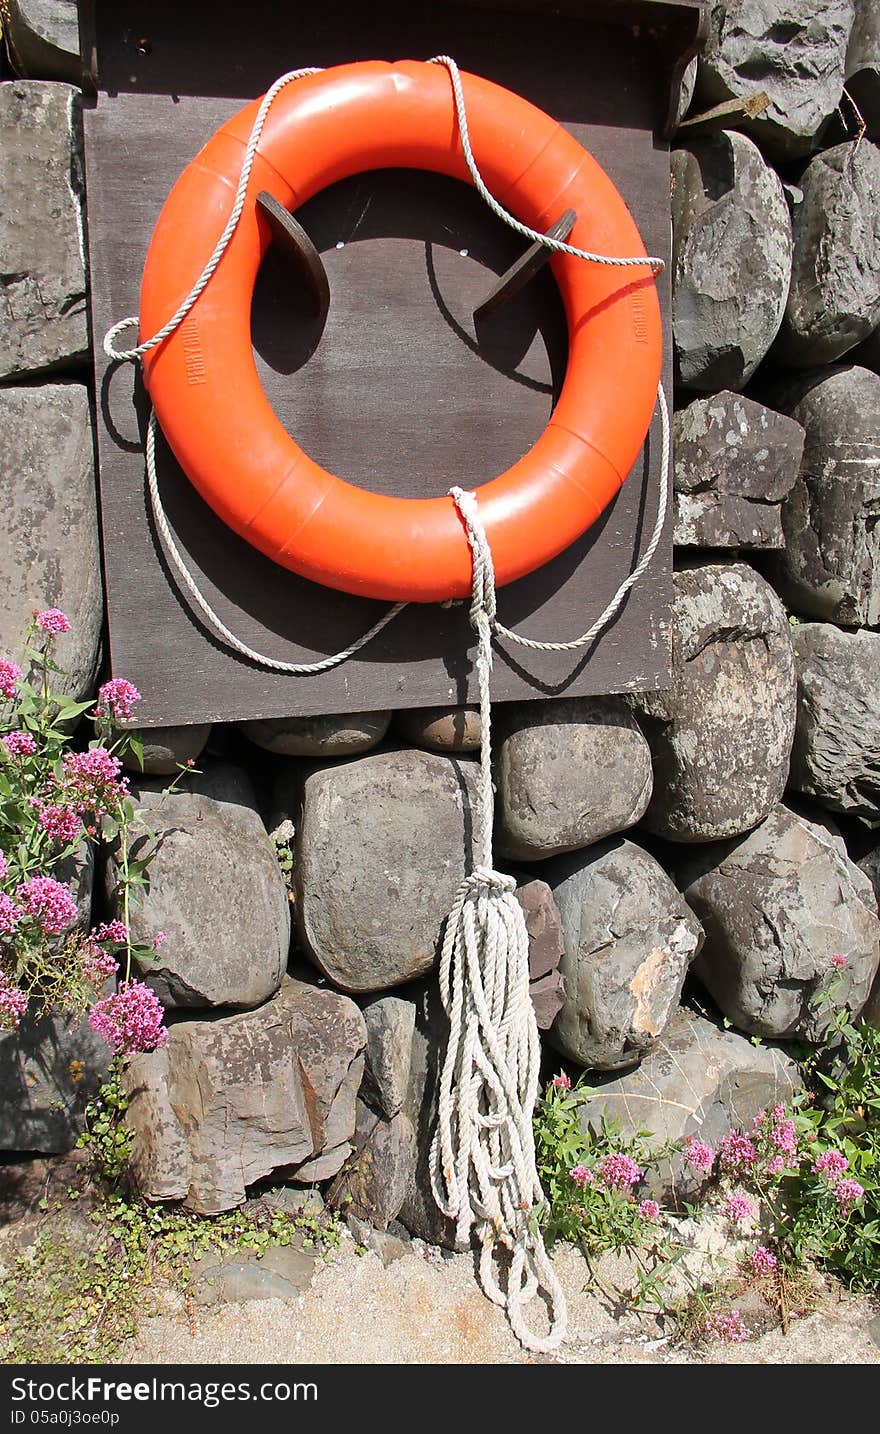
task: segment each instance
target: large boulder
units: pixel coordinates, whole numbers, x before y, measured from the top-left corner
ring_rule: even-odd
[[[880,149],[866,139],[860,144],[844,143],[816,155],[800,179],[802,198],[793,213],[794,248],[791,284],[782,324],[773,357],[801,368],[832,362],[867,337],[880,321]]]
[[[652,782],[649,748],[623,697],[589,697],[534,703],[500,704],[495,713],[496,848],[502,856],[512,860],[541,860],[583,847],[637,823],[649,802]]]
[[[565,989],[563,1005],[548,1035],[552,1046],[585,1068],[603,1070],[621,1069],[637,1063],[662,1033],[678,1005],[684,978],[702,940],[702,928],[670,879],[650,854],[627,840],[615,839],[555,862],[547,873],[562,920],[565,949],[562,962]]]
[[[313,717],[290,717],[239,722],[239,727],[254,744],[272,753],[287,756],[337,758],[365,752],[377,746],[387,731],[392,713],[388,710]]]
[[[794,420],[730,390],[695,400],[685,409],[674,414],[674,543],[678,546],[705,548],[778,548],[784,545],[780,504],[796,481],[803,453],[804,431]]]
[[[643,824],[651,831],[676,842],[701,842],[735,835],[757,825],[779,801],[786,784],[796,711],[796,683],[789,620],[770,586],[745,564],[706,564],[674,573],[672,687],[666,691],[639,694],[632,699],[651,747],[654,764],[654,791]]]
[[[685,897],[703,924],[707,937],[693,970],[723,1012],[742,1031],[764,1038],[793,1038],[819,1043],[839,1008],[858,1013],[867,1000],[880,960],[880,929],[876,900],[868,877],[848,859],[842,839],[826,828],[780,806],[754,831],[738,842],[705,848],[683,864],[678,873]]]
[[[733,131],[690,142],[672,155],[673,285],[672,323],[677,375],[683,387],[702,390],[743,388],[772,344],[782,319],[790,279],[792,250],[791,222],[781,183],[750,139]]]
[[[304,950],[332,982],[350,992],[369,992],[387,989],[427,973],[436,963],[443,924],[469,866],[471,832],[476,794],[477,768],[474,762],[416,750],[393,750],[316,768],[303,781],[301,815],[296,824],[295,882],[297,931]]]
[[[810,153],[841,100],[847,48],[854,15],[854,0],[712,0],[709,16],[709,32],[700,60],[696,95],[702,109],[734,98],[749,99],[762,90],[769,96],[770,105],[759,117],[746,123],[751,133],[769,153],[788,158]]]
[[[817,371],[795,387],[780,394],[781,405],[806,429],[805,448],[799,477],[783,505],[784,550],[770,559],[774,583],[788,604],[800,615],[850,626],[880,626],[880,527],[877,518],[880,495],[880,376],[861,366],[841,366]]]
[[[71,1150],[85,1126],[85,1105],[95,1095],[110,1066],[111,1052],[103,1040],[92,1031],[87,1018],[73,1019],[60,1013],[52,1013],[38,1020],[25,1016],[16,1032],[0,1033],[0,1150],[57,1153]]]
[[[623,1137],[633,1139],[642,1131],[648,1131],[648,1146],[657,1152],[668,1142],[679,1144],[692,1135],[712,1147],[734,1127],[748,1128],[759,1111],[790,1100],[801,1084],[796,1064],[778,1050],[757,1044],[731,1030],[723,1030],[704,1017],[680,1007],[664,1033],[637,1069],[605,1082],[594,1082],[577,1115],[582,1129],[601,1135],[604,1119],[615,1123]],[[695,1200],[710,1177],[685,1161],[680,1151],[647,1174],[646,1193],[680,1203]]]
[[[872,827],[880,825],[880,634],[864,630],[848,633],[830,624],[798,624],[793,633],[798,683],[798,712],[790,775],[791,785],[832,810],[855,816]]]
[[[182,1201],[185,1207],[206,1215],[241,1205],[248,1187],[277,1171],[296,1177],[325,1152],[334,1156],[324,1167],[327,1178],[339,1170],[351,1149],[356,1120],[356,1095],[363,1075],[364,1022],[355,1004],[342,995],[288,979],[274,998],[256,1010],[208,1021],[179,1021],[170,1027],[168,1049],[132,1057],[122,1079],[129,1102],[125,1121],[133,1133],[131,1170],[140,1193],[148,1200]]]
[[[82,82],[83,70],[80,54],[77,0],[8,0],[7,15],[4,19],[4,28],[8,27],[8,42],[16,70],[26,75],[63,80],[78,85]]]
[[[79,96],[71,86],[53,82],[23,80],[0,83],[0,275],[0,295],[3,301],[3,322],[0,326],[0,375],[1,379],[84,365],[89,351],[82,204],[83,191]]]
[[[168,1007],[253,1007],[277,992],[287,961],[290,932],[289,898],[275,853],[258,813],[249,777],[240,769],[218,764],[166,797],[156,781],[147,779],[136,788],[137,802],[145,816],[132,833],[131,852],[136,860],[152,855],[146,890],[133,906],[130,921],[133,939],[150,945],[160,930],[167,938],[142,976]],[[119,853],[108,864],[106,882],[111,901],[118,895]]]
[[[35,611],[57,605],[70,618],[71,630],[54,638],[54,655],[67,676],[53,676],[53,690],[82,699],[93,689],[103,617],[103,602],[90,409],[87,388],[72,384],[48,384],[37,387],[0,387],[0,481],[6,504],[0,540],[0,581],[4,595],[0,613],[0,654],[26,666],[23,651],[26,634]]]

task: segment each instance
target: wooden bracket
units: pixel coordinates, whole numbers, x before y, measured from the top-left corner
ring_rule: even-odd
[[[305,296],[308,312],[322,319],[326,316],[330,301],[330,286],[322,258],[304,229],[276,198],[265,190],[257,195],[256,204],[270,226],[273,243],[290,262],[298,277],[306,280]]]
[[[536,240],[501,276],[488,295],[473,312],[474,321],[479,322],[514,297],[551,258],[551,250]],[[577,213],[569,208],[546,232],[548,238],[566,241],[577,220]]]

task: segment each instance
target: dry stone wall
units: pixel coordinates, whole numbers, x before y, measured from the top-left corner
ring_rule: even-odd
[[[650,1128],[656,1140],[715,1134],[792,1091],[797,1079],[784,1040],[819,1041],[840,1004],[878,1015],[880,762],[880,527],[880,39],[873,0],[713,0],[707,51],[690,70],[680,118],[728,101],[729,129],[684,130],[672,156],[673,271],[675,580],[672,685],[664,692],[499,706],[496,711],[497,860],[517,878],[531,943],[532,996],[545,1044],[546,1072],[587,1070],[600,1092],[583,1106],[585,1124],[606,1114]],[[270,1180],[285,1199],[313,1186],[360,1222],[450,1244],[454,1233],[431,1199],[428,1162],[446,1025],[435,982],[442,921],[467,866],[481,725],[472,707],[156,729],[143,734],[146,775],[134,777],[158,851],[136,926],[168,933],[155,965],[143,973],[166,1006],[170,1045],[127,1065],[136,1177],[145,1196],[211,1212],[240,1204],[255,1183]],[[103,616],[87,367],[85,221],[71,5],[10,0],[11,50],[21,73],[0,79],[0,460],[6,515],[0,546],[2,656],[16,657],[33,606],[58,605],[73,619],[59,651],[77,696],[92,692],[100,672]],[[49,1152],[69,1148],[107,1056],[89,1034],[53,1019],[0,1037],[0,1149]],[[98,875],[74,873],[83,924],[116,914],[113,854]],[[670,1166],[657,1180],[681,1198],[692,1198],[694,1172]],[[163,779],[189,762],[200,769],[166,799]],[[764,112],[738,123],[736,103],[766,93]],[[843,80],[866,120],[861,137]]]

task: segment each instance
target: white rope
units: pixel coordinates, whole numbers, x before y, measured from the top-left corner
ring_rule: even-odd
[[[476,662],[482,730],[474,841],[476,864],[460,888],[446,926],[440,961],[440,993],[451,1026],[439,1087],[437,1127],[431,1149],[431,1181],[435,1201],[446,1216],[456,1222],[456,1238],[464,1243],[475,1226],[482,1246],[480,1274],[484,1291],[493,1302],[505,1307],[514,1333],[528,1350],[549,1353],[566,1337],[566,1301],[535,1222],[535,1208],[544,1201],[536,1166],[532,1119],[539,1081],[540,1047],[534,1010],[529,993],[529,943],[523,911],[515,897],[516,880],[494,870],[492,856],[493,795],[491,765],[491,712],[492,624],[495,618],[495,583],[491,552],[474,495],[453,487],[450,491],[465,524],[473,562],[473,598],[469,615],[478,639]],[[549,1305],[550,1329],[544,1337],[529,1328],[523,1307],[543,1289]],[[496,1278],[493,1257],[499,1244],[511,1254],[505,1289]]]
[[[553,252],[565,254],[601,265],[623,267],[641,266],[650,268],[656,274],[665,269],[665,261],[659,257],[646,256],[626,257],[610,256],[584,250],[535,230],[518,220],[497,201],[487,188],[478,169],[470,142],[464,98],[459,69],[454,59],[447,55],[437,55],[426,62],[445,66],[449,73],[456,107],[457,119],[464,157],[476,189],[495,215],[522,236],[539,243]]]
[[[196,606],[219,635],[241,655],[258,664],[279,672],[291,675],[313,675],[332,669],[359,651],[406,607],[405,603],[396,603],[364,634],[342,650],[325,658],[309,663],[291,663],[269,657],[246,645],[226,626],[201,592],[176,544],[170,528],[158,488],[155,448],[157,423],[155,413],[151,410],[147,430],[145,450],[148,488],[154,519],[168,555],[180,579]]]

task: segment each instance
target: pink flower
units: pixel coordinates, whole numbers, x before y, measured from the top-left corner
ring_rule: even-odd
[[[569,1171],[569,1176],[576,1184],[582,1188],[593,1183],[594,1177],[593,1173],[581,1164],[576,1166]]]
[[[52,608],[35,613],[35,621],[37,626],[48,634],[53,635],[70,631],[71,627],[70,620],[64,612],[57,608]]]
[[[159,931],[154,935],[153,945],[154,949],[158,951],[163,946],[167,940],[167,934],[163,931]]]
[[[863,1186],[857,1181],[853,1179],[839,1179],[834,1188],[835,1199],[847,1214],[854,1204],[863,1198],[865,1192]]]
[[[774,1155],[765,1161],[763,1169],[765,1174],[772,1177],[780,1175],[786,1168],[785,1161],[781,1155]]]
[[[36,876],[18,886],[16,896],[24,910],[32,917],[38,920],[47,934],[58,935],[66,931],[77,918],[77,905],[68,887],[52,878]]]
[[[789,1118],[782,1120],[778,1120],[771,1130],[770,1135],[770,1141],[778,1149],[788,1154],[795,1154],[797,1146],[797,1137],[795,1124],[793,1120]]]
[[[759,1246],[751,1253],[749,1260],[753,1270],[757,1273],[769,1272],[777,1267],[778,1259],[767,1247]]]
[[[727,1315],[719,1314],[706,1315],[704,1327],[707,1335],[726,1343],[736,1343],[745,1341],[748,1337],[748,1331],[743,1323],[741,1315],[735,1311]]]
[[[73,842],[79,835],[82,829],[82,821],[73,806],[54,804],[40,807],[39,823],[54,842],[64,845]]]
[[[741,1173],[751,1168],[757,1160],[757,1153],[751,1140],[746,1136],[732,1130],[719,1144],[719,1161],[721,1168],[729,1173]]]
[[[94,933],[94,938],[98,941],[107,941],[121,945],[126,943],[128,938],[128,927],[123,921],[115,919],[110,922],[99,924]]]
[[[83,752],[68,753],[63,759],[61,784],[71,803],[80,813],[105,810],[113,806],[128,793],[128,780],[121,776],[122,765],[120,760],[103,747],[95,747]]]
[[[0,880],[5,879],[8,873],[7,861],[4,853],[0,850]]]
[[[615,1153],[605,1156],[596,1169],[606,1188],[627,1191],[641,1180],[644,1172],[640,1168],[631,1158],[621,1153]]]
[[[96,987],[100,988],[108,978],[116,974],[118,970],[118,964],[113,956],[96,944],[92,936],[87,940],[83,952],[83,969],[87,979]]]
[[[142,699],[140,692],[132,683],[122,678],[114,678],[103,684],[99,689],[99,702],[95,709],[95,716],[100,717],[109,715],[124,721],[131,719],[133,706]]]
[[[6,660],[0,660],[0,694],[10,700],[15,698],[17,685],[23,675],[20,667],[13,662]]]
[[[93,1030],[105,1040],[115,1054],[130,1054],[164,1048],[168,1042],[168,1033],[164,1026],[164,1010],[154,992],[141,982],[131,980],[121,984],[117,992],[96,1002],[89,1014],[89,1021]]]
[[[847,957],[841,953],[835,953],[831,958],[831,966],[839,970],[847,969]]]
[[[749,1197],[742,1195],[729,1194],[725,1198],[722,1205],[723,1211],[727,1219],[733,1222],[746,1221],[754,1215],[754,1206],[752,1201]]]
[[[657,1221],[660,1217],[660,1208],[657,1202],[651,1199],[645,1199],[639,1204],[637,1212],[639,1217],[647,1221]]]
[[[555,1088],[563,1090],[570,1090],[572,1084],[569,1076],[564,1072],[554,1076],[552,1083]]]
[[[690,1135],[685,1140],[683,1155],[684,1161],[694,1169],[704,1173],[711,1172],[715,1159],[715,1153],[707,1143]]]
[[[13,932],[23,913],[6,893],[0,893],[0,935],[8,935]]]
[[[28,996],[19,988],[8,981],[4,974],[0,971],[0,1028],[7,1030],[16,1030],[27,1007]]]
[[[36,742],[30,733],[22,731],[8,733],[2,738],[3,744],[10,755],[25,756],[32,756],[36,751]]]
[[[849,1162],[846,1156],[835,1150],[828,1150],[820,1155],[811,1167],[812,1173],[825,1175],[828,1179],[835,1181],[848,1167]]]

